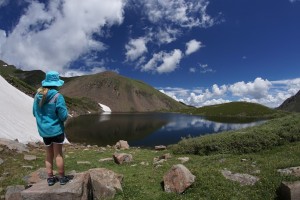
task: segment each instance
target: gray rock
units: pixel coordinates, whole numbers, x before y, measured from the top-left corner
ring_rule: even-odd
[[[24,177],[23,180],[29,185],[34,184],[41,181],[42,180],[43,180],[47,179],[48,175],[46,169],[47,168],[41,168]]]
[[[163,178],[164,184],[164,189],[167,193],[168,192],[182,193],[194,183],[196,177],[183,165],[181,164],[177,164],[179,165],[173,165],[170,171],[169,171],[165,174]]]
[[[290,200],[299,200],[300,198],[300,181],[295,181],[297,182],[282,182],[279,189],[279,199]]]
[[[25,187],[22,185],[16,185],[14,186],[8,186],[6,190],[5,199],[6,200],[22,200],[21,195],[21,193],[20,195],[21,191],[25,190]]]
[[[35,160],[38,158],[34,155],[24,155],[24,160],[30,161]]]
[[[121,153],[115,153],[114,155],[113,153],[113,158],[115,162],[116,163],[118,164],[129,163],[133,161],[133,156],[131,154]]]
[[[248,174],[232,173],[231,171],[227,170],[222,170],[221,172],[225,178],[230,180],[239,182],[240,184],[244,186],[245,185],[254,185],[259,179],[259,178]]]
[[[121,140],[117,142],[115,146],[117,149],[129,149],[129,145],[127,141]]]
[[[300,177],[300,166],[296,167],[292,167],[283,169],[279,169],[276,171],[283,175],[290,175]]]
[[[92,199],[92,188],[90,174],[86,172],[84,173],[80,173],[76,174],[70,182],[65,185],[61,186],[61,185],[57,183],[53,186],[49,187],[46,180],[41,181],[35,184],[31,187],[28,189],[22,191],[21,193],[21,197],[25,200],[39,200],[44,199],[59,200],[64,199],[81,200],[85,200]]]
[[[189,161],[189,157],[180,157],[177,159],[181,161],[181,163],[189,162],[187,161]]]
[[[18,142],[19,141],[12,140],[1,138],[0,141],[0,145],[6,146],[7,148],[11,150],[15,150],[19,153],[25,152],[29,152],[29,150],[28,150],[26,145]]]
[[[90,165],[92,163],[88,161],[77,161],[77,164],[81,164]]]
[[[165,150],[167,147],[163,145],[157,145],[159,146],[155,146],[155,150]]]
[[[4,163],[4,159],[3,161],[0,157],[0,165]]]
[[[90,174],[92,182],[93,194],[93,196],[94,200],[107,199],[113,199],[117,191],[118,192],[122,192],[122,188],[121,184],[123,179],[123,175],[116,174],[116,173],[110,170],[103,168],[95,168],[97,169],[93,169],[87,170]]]
[[[99,162],[103,162],[112,161],[115,159],[111,158],[102,158],[104,159],[100,159]]]

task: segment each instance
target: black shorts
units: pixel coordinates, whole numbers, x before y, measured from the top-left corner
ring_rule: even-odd
[[[63,143],[65,139],[65,135],[63,132],[62,134],[52,137],[43,137],[43,140],[46,146],[50,146],[52,143],[63,144]]]

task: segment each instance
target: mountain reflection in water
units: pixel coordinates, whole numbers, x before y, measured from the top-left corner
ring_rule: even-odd
[[[66,126],[66,133],[70,142],[81,143],[100,146],[113,145],[120,140],[127,140],[130,146],[136,146],[151,147],[162,144],[167,145],[176,143],[180,141],[182,137],[193,136],[193,137],[202,135],[212,133],[230,130],[234,130],[254,126],[263,123],[263,121],[259,121],[248,123],[224,123],[209,121],[200,116],[180,114],[170,113],[124,113],[114,114],[90,115],[80,116],[69,121]]]

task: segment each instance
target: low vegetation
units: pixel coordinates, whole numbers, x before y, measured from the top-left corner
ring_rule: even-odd
[[[206,135],[201,137],[193,138],[185,138],[177,144],[173,145],[172,148],[173,152],[177,154],[186,154],[207,155],[225,153],[240,154],[247,153],[258,152],[265,149],[270,149],[280,145],[287,144],[293,142],[300,141],[300,114],[292,114],[284,117],[271,120],[259,126],[233,131],[225,132],[217,134]]]
[[[95,146],[88,147],[81,145],[65,145],[66,172],[74,170],[78,172],[86,171],[91,168],[106,168],[112,170],[117,173],[124,175],[122,186],[123,192],[116,195],[115,199],[160,199],[165,200],[170,199],[174,200],[185,199],[189,200],[198,199],[250,199],[255,200],[276,199],[277,195],[277,191],[282,181],[293,181],[300,180],[300,177],[281,175],[277,170],[291,167],[300,166],[300,141],[299,143],[300,114],[295,114],[279,119],[273,119],[260,126],[241,130],[213,135],[209,135],[198,138],[183,139],[178,145],[170,146],[167,150],[161,151],[156,151],[149,149],[132,148],[128,150],[122,150],[121,152],[129,153],[133,155],[133,162],[128,164],[118,165],[111,161],[103,162],[99,162],[99,159],[112,157],[116,150],[110,147],[102,148]],[[4,195],[6,186],[10,185],[25,184],[22,178],[32,172],[40,168],[44,167],[44,149],[32,148],[29,153],[19,154],[5,149],[1,151],[1,157],[3,162],[0,166],[0,194]],[[175,164],[180,164],[178,158],[183,156],[191,158],[184,164],[196,177],[196,182],[183,194],[174,194],[164,192],[161,184],[163,180],[163,175]],[[252,186],[242,186],[238,183],[225,179],[220,171],[226,169],[236,173],[244,173],[256,176],[261,180]],[[154,167],[153,162],[153,158],[167,153],[171,153],[172,157],[163,163],[161,167]],[[37,160],[29,161],[23,159],[24,154],[31,154],[37,156]],[[90,164],[78,164],[77,161],[88,161]]]

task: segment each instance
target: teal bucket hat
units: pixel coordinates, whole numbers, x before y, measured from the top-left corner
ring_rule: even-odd
[[[55,71],[50,71],[46,73],[46,76],[45,80],[42,81],[42,85],[43,87],[48,86],[55,86],[59,87],[63,85],[64,83],[64,81],[59,78],[59,73]]]

